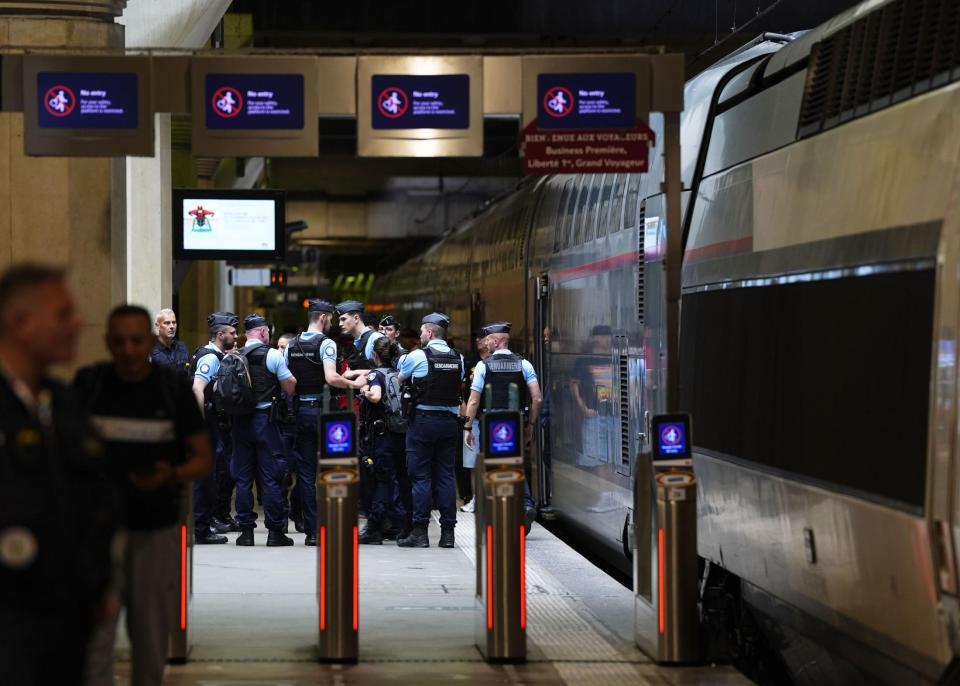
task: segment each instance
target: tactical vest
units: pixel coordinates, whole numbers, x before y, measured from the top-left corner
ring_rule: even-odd
[[[443,407],[458,406],[461,401],[461,370],[459,353],[452,348],[447,352],[441,352],[430,346],[425,346],[423,350],[428,364],[428,371],[427,376],[412,380],[417,388],[417,404],[439,406]]]
[[[491,410],[505,410],[510,409],[510,385],[515,384],[518,392],[519,410],[523,410],[528,406],[527,397],[527,388],[522,369],[523,357],[512,352],[508,354],[489,355],[483,362],[486,369],[485,384],[491,388],[492,401]],[[481,396],[482,403],[485,397]]]
[[[372,369],[374,366],[372,362],[366,358],[365,353],[366,346],[370,337],[375,332],[371,329],[369,329],[360,336],[359,343],[355,342],[348,359],[349,368],[357,370],[362,369]]]
[[[195,377],[200,359],[209,354],[214,354],[221,362],[225,353],[216,348],[210,348],[206,346],[202,346],[196,350],[191,358],[190,363],[189,371],[191,379]],[[212,378],[206,385],[204,389],[204,401],[209,404],[213,402],[213,394],[214,386]]]
[[[252,386],[258,404],[262,402],[268,402],[280,396],[279,384],[276,376],[267,370],[267,356],[270,349],[267,345],[262,344],[243,351],[248,362]]]
[[[320,395],[326,385],[325,373],[320,355],[321,346],[327,338],[321,333],[306,340],[300,334],[290,341],[287,348],[288,366],[297,381],[296,388],[297,395]]]

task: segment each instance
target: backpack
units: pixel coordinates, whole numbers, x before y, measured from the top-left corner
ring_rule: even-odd
[[[256,407],[256,400],[247,359],[244,355],[233,350],[223,356],[217,376],[214,391],[214,404],[218,411],[230,415],[242,415],[252,413]]]
[[[408,428],[408,421],[401,409],[402,401],[402,394],[398,370],[390,368],[376,368],[384,376],[384,385],[381,400],[386,425],[388,430],[394,433],[405,433]]]

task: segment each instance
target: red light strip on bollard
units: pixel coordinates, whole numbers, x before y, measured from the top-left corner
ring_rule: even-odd
[[[519,550],[520,576],[520,626],[524,631],[526,627],[526,598],[525,575],[525,526],[521,523],[519,532],[520,538]]]
[[[659,633],[665,633],[665,558],[665,536],[664,531],[661,527],[658,531],[658,594],[659,628]]]
[[[493,601],[493,561],[492,538],[492,525],[488,525],[487,530],[487,629],[492,631],[494,622]]]
[[[326,631],[326,535],[325,526],[320,526],[319,555],[319,570],[320,604],[319,613],[320,631]]]
[[[358,632],[359,606],[359,554],[358,527],[354,525],[353,532],[353,630]]]
[[[185,632],[187,625],[187,595],[188,573],[187,565],[188,541],[188,528],[185,524],[181,526],[180,565],[180,630]]]

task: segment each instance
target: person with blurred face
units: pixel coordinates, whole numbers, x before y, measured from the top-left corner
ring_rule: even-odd
[[[110,545],[117,519],[115,489],[101,478],[102,449],[84,421],[71,391],[48,376],[49,366],[73,362],[81,323],[61,270],[35,264],[20,264],[0,274],[0,482],[0,660],[3,684],[13,686],[40,684],[76,684],[82,680],[87,644],[96,614],[109,614]]]
[[[90,414],[90,419],[106,446],[106,469],[122,492],[125,533],[119,584],[126,609],[127,629],[132,646],[132,684],[160,686],[166,664],[169,635],[175,621],[177,574],[180,535],[179,512],[183,485],[209,475],[213,466],[211,448],[202,417],[188,381],[177,371],[150,363],[150,353],[154,343],[151,318],[144,308],[124,304],[113,309],[108,318],[106,342],[112,361],[79,370],[74,386]],[[113,685],[113,653],[117,627],[115,616],[98,624],[90,643],[87,686]]]
[[[379,332],[398,345],[399,351],[401,355],[408,352],[401,343],[400,338],[401,331],[399,323],[393,315],[387,315],[380,320],[378,328]]]
[[[185,376],[189,376],[190,366],[190,356],[186,345],[176,338],[178,328],[176,316],[172,309],[166,308],[159,311],[155,318],[155,326],[157,333],[156,341],[151,352],[150,357],[152,363],[171,367]]]

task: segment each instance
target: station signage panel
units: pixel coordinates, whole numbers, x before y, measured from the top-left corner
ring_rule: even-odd
[[[314,156],[318,154],[318,63],[315,57],[258,57],[254,58],[195,58],[192,63],[193,154],[197,156]]]
[[[645,54],[625,57],[592,56],[572,57],[533,56],[524,58],[523,95],[523,128],[521,145],[525,174],[588,173],[642,173],[647,171],[649,146],[654,138],[646,122],[650,99],[650,60]]]
[[[482,156],[483,150],[482,57],[437,56],[433,57],[362,57],[358,59],[357,81],[358,155],[363,156],[392,156],[409,157]]]
[[[23,65],[25,131],[25,149],[28,155],[96,156],[129,155],[152,155],[154,151],[150,61],[146,58],[132,57],[79,57],[25,56]]]

